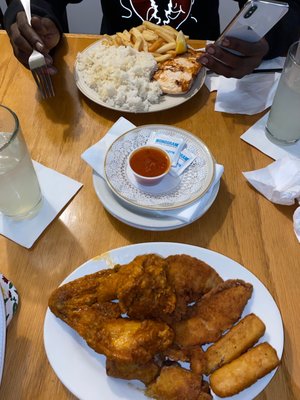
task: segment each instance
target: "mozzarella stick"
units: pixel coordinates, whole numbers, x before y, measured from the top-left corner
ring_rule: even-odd
[[[210,385],[215,394],[221,397],[226,397],[235,395],[253,384],[259,379],[261,378],[278,366],[279,360],[276,351],[270,344],[265,342],[254,347],[236,359],[213,372],[210,377]]]
[[[254,314],[249,314],[234,326],[220,339],[208,348],[206,352],[207,366],[206,375],[210,374],[211,372],[236,358],[253,346],[264,333],[265,331],[265,324]]]

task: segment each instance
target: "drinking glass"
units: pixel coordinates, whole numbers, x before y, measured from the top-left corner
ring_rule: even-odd
[[[5,106],[0,105],[0,211],[5,215],[19,219],[31,217],[37,213],[42,201],[42,195],[39,183],[20,127],[19,121],[15,113]]]
[[[280,142],[288,144],[295,142],[300,139],[300,42],[296,42],[290,46],[289,50],[277,89],[270,112],[266,127],[266,132],[273,138]]]

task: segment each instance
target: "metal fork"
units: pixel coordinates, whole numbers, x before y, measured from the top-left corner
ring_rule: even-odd
[[[30,56],[28,61],[30,69],[37,85],[44,99],[51,97],[55,95],[51,77],[48,72],[46,64],[45,57],[41,53],[34,49]],[[20,0],[23,6],[29,24],[31,25],[31,13],[30,0]]]

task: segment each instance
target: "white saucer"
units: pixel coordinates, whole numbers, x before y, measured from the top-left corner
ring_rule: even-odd
[[[202,216],[212,205],[218,193],[220,185],[220,181],[216,183],[210,196],[204,195],[201,201],[203,201],[203,205],[195,216],[192,221],[182,221],[170,216],[165,216],[160,213],[159,215],[153,211],[142,211],[134,206],[130,206],[124,202],[112,192],[103,178],[94,171],[93,172],[93,182],[96,194],[106,210],[117,219],[126,224],[134,227],[140,229],[154,231],[165,231],[179,228],[190,224]]]

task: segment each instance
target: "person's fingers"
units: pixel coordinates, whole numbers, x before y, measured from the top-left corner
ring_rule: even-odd
[[[256,42],[249,42],[245,41],[232,37],[227,37],[222,41],[221,45],[222,47],[230,49],[240,53],[243,55],[251,57],[252,56],[261,56],[263,57],[268,51],[268,44],[266,40],[262,39]]]
[[[251,73],[261,62],[262,59],[268,50],[268,45],[264,38],[256,43],[252,43],[241,41],[235,38],[232,43],[231,38],[225,38],[221,44],[222,47],[215,44],[211,44],[206,47],[206,53],[200,58],[200,62],[208,68],[217,73],[225,76],[226,77],[231,77],[240,78],[247,74]],[[227,49],[233,50],[239,53],[238,55],[227,51]],[[246,55],[241,55],[240,53],[245,54]]]
[[[31,51],[33,49],[37,49],[38,51],[42,51],[44,47],[43,41],[41,38],[34,29],[34,28],[29,25],[25,12],[19,12],[16,18],[16,22],[21,38],[20,37],[16,38],[16,40],[21,41],[26,40],[31,47]],[[19,43],[14,42],[17,44],[15,45],[19,45]]]
[[[238,77],[236,76],[235,75],[235,70],[230,67],[229,66],[222,63],[218,60],[213,57],[206,54],[199,59],[200,63],[202,64],[212,71],[220,75],[222,75],[226,77]]]
[[[57,45],[60,39],[60,33],[54,22],[50,19],[49,18],[45,18],[33,17],[32,20],[32,26],[37,33],[42,39],[45,47],[44,49],[44,53],[47,53]]]

